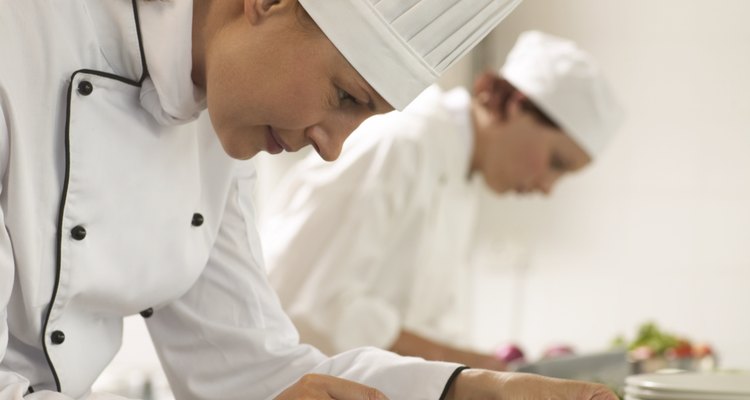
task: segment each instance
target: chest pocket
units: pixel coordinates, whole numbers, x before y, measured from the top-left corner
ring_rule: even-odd
[[[220,211],[208,209],[202,198],[200,137],[195,123],[170,128],[159,125],[139,104],[139,87],[116,79],[95,74],[78,73],[74,76],[69,97],[68,120],[66,136],[67,164],[61,223],[61,255],[60,262],[61,290],[65,281],[76,282],[75,287],[60,291],[58,295],[83,296],[88,304],[97,304],[104,310],[117,310],[129,314],[174,298],[185,292],[197,278],[206,262],[213,238],[211,223],[215,223]]]

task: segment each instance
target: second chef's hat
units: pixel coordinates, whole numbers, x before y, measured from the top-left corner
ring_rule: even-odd
[[[552,119],[592,157],[598,156],[624,119],[624,112],[598,65],[591,56],[580,48],[572,41],[537,31],[529,31],[520,35],[500,72],[502,76],[526,96]]]

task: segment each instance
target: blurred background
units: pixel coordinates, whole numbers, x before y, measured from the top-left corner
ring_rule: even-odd
[[[516,340],[533,352],[555,341],[569,342],[581,350],[603,348],[616,334],[634,335],[636,327],[647,319],[695,340],[712,342],[725,367],[750,368],[750,316],[745,307],[750,304],[750,163],[747,152],[750,148],[750,51],[750,28],[742,16],[750,13],[750,2],[739,0],[703,1],[527,0],[504,22],[474,58],[471,70],[486,63],[498,67],[518,34],[529,27],[572,39],[596,56],[628,110],[628,121],[605,153],[592,167],[563,181],[550,198],[516,198],[485,196],[481,243],[476,255],[477,295],[475,344],[489,347],[501,337]]]
[[[605,350],[617,335],[634,336],[640,323],[653,320],[668,331],[711,344],[719,355],[721,367],[750,369],[750,311],[750,141],[750,23],[750,2],[743,0],[526,0],[467,59],[450,70],[440,84],[446,88],[470,84],[476,71],[499,67],[519,34],[532,28],[574,40],[597,59],[627,109],[628,120],[602,157],[582,172],[564,179],[550,197],[483,196],[476,252],[472,263],[474,303],[473,336],[466,341],[469,347],[490,351],[500,343],[517,342],[533,357],[549,345],[565,342],[581,352]],[[122,371],[159,371],[140,317],[127,319],[123,350],[110,368],[110,376],[124,376]],[[259,158],[258,202],[261,218],[266,200],[288,167],[305,155],[301,153]]]

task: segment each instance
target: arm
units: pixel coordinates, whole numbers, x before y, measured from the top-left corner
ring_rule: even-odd
[[[15,266],[12,247],[8,231],[5,222],[5,210],[0,208],[0,325],[0,400],[14,400],[23,398],[29,387],[29,380],[8,368],[5,363],[10,335],[10,330],[8,324],[8,308],[15,278]],[[9,130],[3,109],[3,100],[0,96],[0,196],[7,189],[2,185],[6,180],[6,175],[9,158]],[[60,396],[56,398],[64,398]]]
[[[283,312],[276,296],[266,280],[252,208],[251,195],[254,176],[238,178],[232,185],[218,236],[204,272],[191,289],[180,299],[156,311],[146,322],[176,398],[205,399],[271,399],[304,375],[312,373],[338,376],[374,387],[392,398],[438,398],[457,365],[446,363],[426,363],[420,359],[398,357],[392,353],[370,349],[355,350],[328,358],[310,346],[299,344],[296,330]]]
[[[9,303],[14,281],[14,263],[10,239],[5,224],[4,210],[0,209],[0,222],[3,226],[0,230],[0,400],[21,399],[28,389],[29,384],[28,380],[8,369],[3,365],[9,340],[9,329],[7,320]],[[1,103],[0,105],[0,195],[5,189],[3,185],[6,174],[8,160],[9,142],[8,138],[9,134]]]
[[[414,356],[423,358],[427,360],[440,361],[448,361],[471,366],[477,368],[502,371],[506,369],[505,363],[493,356],[461,349],[440,343],[429,339],[407,330],[402,330],[390,349],[392,351],[405,356]]]
[[[480,370],[462,370],[450,385],[442,400],[525,400],[548,399],[605,400],[616,400],[619,398],[603,385],[591,383],[556,379],[543,377],[538,375]]]
[[[596,384],[548,378],[537,375],[510,373],[501,373],[483,370],[464,370],[458,369],[449,380],[448,387],[441,395],[440,400],[527,400],[550,399],[591,400],[616,400],[617,396],[604,386]],[[358,400],[362,399],[383,400],[388,399],[377,390],[328,376],[308,375],[274,400],[295,400],[300,398],[323,399]]]

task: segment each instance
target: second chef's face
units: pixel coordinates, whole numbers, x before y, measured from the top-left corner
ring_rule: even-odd
[[[490,135],[482,151],[485,155],[480,169],[486,183],[496,194],[511,191],[523,194],[535,192],[549,194],[560,178],[569,173],[577,171],[589,164],[590,158],[570,137],[561,130],[541,124],[531,116],[522,112],[508,118],[495,135]]]
[[[562,176],[582,169],[591,162],[591,158],[571,137],[540,113],[521,92],[510,86],[500,77],[494,74],[486,74],[477,80],[475,87],[476,94],[473,106],[474,122],[476,141],[472,169],[481,173],[488,187],[498,194],[512,191],[521,194],[537,192],[549,194]]]

